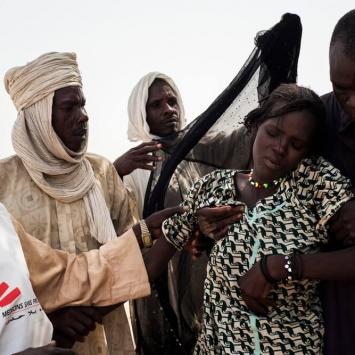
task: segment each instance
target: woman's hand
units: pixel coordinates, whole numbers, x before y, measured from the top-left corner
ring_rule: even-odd
[[[217,241],[225,237],[227,233],[230,226],[235,223],[242,219],[242,216],[245,210],[245,206],[239,205],[241,206],[234,206],[212,207],[205,207],[197,210],[197,218],[199,227],[202,233],[212,239]]]
[[[193,260],[196,260],[200,258],[203,252],[207,249],[212,247],[214,243],[211,239],[206,237],[202,234],[200,230],[195,230],[192,235],[189,239],[188,243],[183,248],[192,254],[193,254]]]
[[[261,270],[260,261],[253,265],[251,269],[239,279],[238,283],[242,294],[243,299],[249,309],[253,312],[258,315],[267,316],[267,306],[275,307],[275,303],[271,300],[267,298],[268,294],[273,289],[273,284],[269,283],[265,278]]]

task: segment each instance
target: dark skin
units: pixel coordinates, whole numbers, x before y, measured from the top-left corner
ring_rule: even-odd
[[[180,118],[180,109],[178,104],[176,95],[170,85],[160,79],[156,79],[149,88],[148,94],[148,98],[146,106],[146,118],[151,133],[159,137],[165,137],[178,131]],[[146,142],[130,150],[115,160],[114,165],[121,178],[129,174],[136,169],[141,169],[153,171],[157,168],[151,162],[159,162],[163,158],[153,156],[149,154],[162,148],[161,144],[155,141]]]
[[[83,147],[86,141],[87,136],[88,116],[85,109],[86,100],[81,87],[66,87],[56,91],[53,99],[52,114],[52,122],[53,128],[57,135],[68,149],[74,152],[79,152]],[[92,307],[67,307],[47,315],[54,326],[54,331],[62,333],[76,341],[83,342],[86,335],[91,331],[95,329],[95,322],[102,323],[102,317],[100,313]]]
[[[75,352],[71,350],[56,347],[56,342],[54,341],[49,344],[49,345],[37,348],[29,348],[23,351],[19,352],[13,355],[75,355]]]
[[[296,167],[301,160],[307,156],[314,135],[316,130],[316,121],[309,111],[301,111],[291,112],[280,118],[272,118],[264,122],[256,128],[256,137],[253,148],[254,171],[253,176],[254,181],[261,183],[268,183],[284,176]],[[242,276],[238,282],[245,302],[249,309],[258,314],[266,316],[267,312],[265,306],[274,306],[274,303],[267,298],[268,293],[272,290],[273,285],[266,281],[261,271],[260,262],[257,262],[246,274]],[[237,173],[234,178],[237,194],[237,199],[245,203],[249,208],[253,208],[262,199],[271,196],[277,191],[278,187],[274,185],[267,188],[257,188],[249,183],[247,174]],[[275,105],[274,109],[281,108],[282,104]]]
[[[90,332],[95,325],[95,322],[102,323],[102,317],[109,313],[121,305],[121,303],[116,305],[101,307],[67,307],[52,313],[57,313],[54,320],[58,320],[59,325],[54,333],[53,337],[57,342],[58,345],[64,348],[70,348],[74,345],[75,341],[82,341],[84,336]],[[184,213],[187,208],[179,206],[166,209],[153,214],[145,220],[148,228],[151,233],[153,240],[159,239],[152,248],[145,253],[143,257],[149,280],[152,281],[157,278],[166,266],[171,257],[175,254],[176,250],[162,235],[161,225],[167,219],[177,213]],[[140,225],[136,224],[133,228],[135,234],[140,248],[143,248]],[[83,314],[86,315],[87,319],[83,319]]]
[[[264,183],[274,177],[281,177],[281,171],[285,174],[287,168],[295,167],[297,160],[305,156],[310,145],[312,137],[316,127],[315,120],[305,115],[303,120],[299,118],[296,126],[291,122],[291,118],[288,113],[283,119],[283,123],[279,127],[278,135],[274,135],[272,119],[264,122],[258,129],[253,154],[255,165],[255,180]],[[355,247],[335,252],[299,256],[303,259],[303,279],[309,279],[351,281],[355,280],[355,269],[353,265],[355,254]],[[272,307],[276,305],[266,297],[274,286],[266,280],[262,273],[259,261],[245,274],[238,281],[244,301],[250,310],[259,315],[267,316],[267,306]],[[251,187],[247,188],[248,184],[242,184],[246,180],[241,174],[237,174],[236,181],[237,189],[239,194],[238,198],[245,202],[249,207],[253,207],[260,198],[265,198],[268,194],[259,189],[253,193],[248,193]],[[267,260],[267,267],[272,278],[278,281],[287,278],[283,255],[271,255]],[[294,135],[304,140],[306,144],[301,146],[294,145],[295,139]],[[280,147],[272,148],[271,139],[275,140]],[[268,155],[274,149],[275,160],[271,159],[272,155]],[[352,203],[348,202],[343,208]],[[275,193],[270,190],[269,195]]]
[[[66,87],[56,91],[53,99],[52,116],[52,124],[55,132],[67,148],[74,152],[79,152],[83,147],[87,139],[88,116],[85,109],[86,100],[81,87]],[[84,342],[87,335],[96,328],[95,323],[102,323],[104,315],[118,307],[112,306],[99,311],[96,307],[67,307],[54,312],[48,315],[54,327],[54,333],[58,341],[62,344],[67,345],[67,336],[71,339],[69,343],[80,342]],[[134,154],[128,152],[132,162],[137,160],[137,156],[148,162],[161,160],[161,158],[154,157],[148,158],[147,153],[160,149],[162,146],[154,142],[150,142],[134,149]],[[167,104],[172,102],[171,92],[164,87],[166,94]],[[153,85],[153,96],[157,99],[155,90]],[[168,109],[162,114],[166,119]],[[158,103],[152,104],[155,111]],[[161,102],[162,97],[158,105],[163,106]],[[154,169],[154,167],[147,167],[147,169]],[[180,110],[176,109],[174,115]],[[147,166],[138,165],[143,168]],[[194,240],[193,244],[198,243]],[[165,125],[169,126],[169,122]]]
[[[330,48],[330,77],[332,84],[334,93],[341,107],[354,122],[353,127],[353,132],[355,135],[355,62],[344,54],[343,45],[339,42],[335,42]],[[330,220],[330,230],[332,237],[345,247],[350,247],[355,245],[355,201],[351,201],[342,207],[336,215]]]
[[[79,152],[83,147],[85,143],[88,130],[88,116],[85,109],[86,100],[82,90],[80,87],[66,87],[55,91],[53,100],[52,113],[52,124],[55,132],[67,148],[74,152]]]

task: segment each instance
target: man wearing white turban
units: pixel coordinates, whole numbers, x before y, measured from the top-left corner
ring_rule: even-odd
[[[118,173],[124,181],[125,186],[133,196],[135,201],[139,218],[142,218],[146,190],[150,174],[156,167],[150,164],[153,162],[158,162],[161,158],[150,155],[150,153],[161,148],[156,139],[168,136],[182,129],[186,123],[183,102],[179,91],[173,80],[166,75],[158,72],[151,72],[140,79],[133,89],[128,102],[128,139],[133,142],[142,141],[142,144],[130,150],[115,161],[114,164]]]
[[[120,235],[132,226],[132,220],[127,193],[112,164],[107,160],[99,156],[87,153],[88,135],[88,118],[85,108],[85,98],[83,94],[81,78],[75,53],[48,53],[23,66],[10,69],[5,76],[5,86],[18,112],[18,116],[13,128],[12,141],[16,155],[0,161],[0,200],[23,226],[27,232],[53,248],[77,254],[95,249]],[[77,343],[74,348],[78,354],[133,354],[133,344],[130,338],[128,323],[123,308],[119,308],[106,317],[105,334],[102,326],[97,325],[96,330],[87,337],[85,343]],[[72,332],[79,334],[82,328],[80,321],[74,320],[72,324]]]

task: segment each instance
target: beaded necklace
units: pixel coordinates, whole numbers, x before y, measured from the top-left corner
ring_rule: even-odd
[[[247,175],[248,179],[251,184],[257,188],[268,188],[268,187],[273,185],[277,185],[283,181],[283,178],[281,178],[271,181],[272,182],[262,184],[254,181],[252,176],[253,174],[253,170],[251,170],[250,174]]]

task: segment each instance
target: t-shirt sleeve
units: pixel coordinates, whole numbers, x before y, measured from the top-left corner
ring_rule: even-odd
[[[353,198],[352,187],[350,180],[341,174],[340,171],[333,166],[329,162],[322,158],[319,161],[318,171],[316,172],[314,177],[316,181],[314,188],[313,202],[319,219],[317,226],[318,232],[326,232],[327,227],[329,220],[343,205],[345,203]]]
[[[198,209],[209,206],[217,206],[219,193],[223,188],[224,178],[223,180],[224,171],[216,171],[203,177],[195,182],[189,191],[184,201],[181,205],[190,207],[184,214],[177,214],[163,222],[163,232],[167,240],[179,250],[183,249],[183,248],[188,241],[191,234],[197,225],[197,218],[196,213]]]

